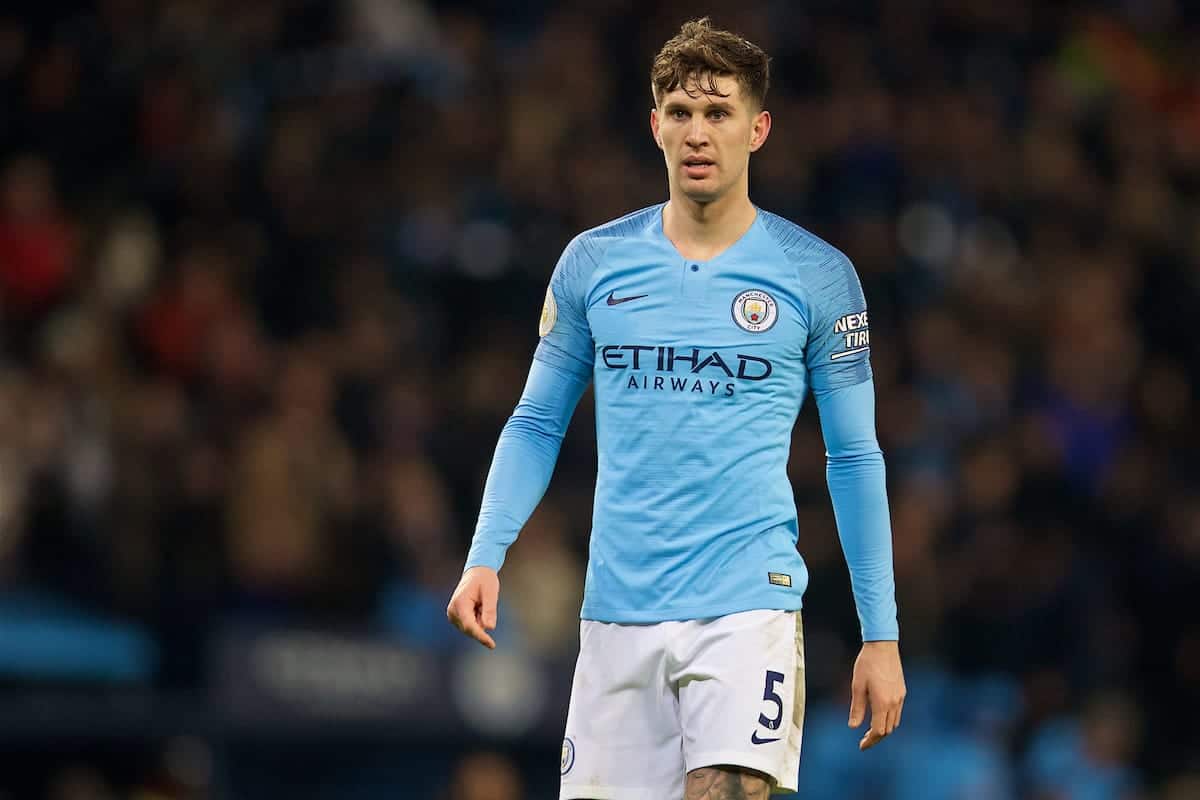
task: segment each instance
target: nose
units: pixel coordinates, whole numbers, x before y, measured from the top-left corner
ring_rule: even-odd
[[[692,121],[688,128],[685,140],[686,145],[693,148],[698,148],[707,143],[707,131],[705,126],[705,122],[702,116],[698,115]]]

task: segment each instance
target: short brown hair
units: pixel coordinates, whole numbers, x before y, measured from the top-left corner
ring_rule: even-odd
[[[686,21],[675,36],[666,42],[655,58],[651,70],[652,91],[656,105],[661,101],[662,96],[694,80],[701,93],[720,96],[714,81],[715,76],[732,76],[737,80],[744,94],[762,108],[769,85],[769,57],[762,49],[737,34],[713,27],[709,17]]]

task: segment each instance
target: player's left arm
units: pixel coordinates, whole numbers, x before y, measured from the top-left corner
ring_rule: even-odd
[[[854,667],[849,725],[858,728],[870,707],[871,726],[858,745],[864,750],[879,742],[899,725],[906,690],[899,653],[891,533],[883,457],[876,438],[874,389],[869,360],[869,321],[861,286],[851,263],[836,251],[824,267],[825,282],[811,299],[809,343],[806,352],[811,384],[818,408],[827,454],[827,479],[841,543],[849,570],[864,643]]]
[[[894,731],[899,724],[906,691],[898,646],[898,629],[892,559],[892,546],[883,457],[875,436],[873,380],[868,379],[861,383],[816,394],[827,453],[827,479],[840,539],[849,570],[862,631],[863,645],[854,667],[849,725],[856,728],[863,723],[868,705],[871,712],[871,726],[859,744],[864,751]]]

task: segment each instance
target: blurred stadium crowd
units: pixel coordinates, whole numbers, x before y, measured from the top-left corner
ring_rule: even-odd
[[[0,664],[7,694],[106,668],[169,693],[205,690],[211,637],[228,625],[353,627],[433,648],[463,648],[442,613],[461,566],[495,439],[524,382],[546,278],[573,233],[666,197],[661,161],[647,133],[649,59],[682,20],[709,12],[774,55],[773,137],[752,162],[752,199],[838,244],[857,264],[872,311],[880,438],[888,462],[902,639],[910,690],[901,731],[881,748],[861,756],[844,724],[857,625],[824,483],[823,447],[811,407],[796,428],[791,469],[812,583],[806,598],[810,699],[802,798],[1176,800],[1200,797],[1200,621],[1200,478],[1197,382],[1200,366],[1200,8],[1181,0],[1040,3],[1033,0],[753,0],[709,4],[640,0],[533,2],[386,0],[99,0],[94,3],[5,4],[0,19]],[[500,646],[568,662],[575,648],[594,465],[590,401],[585,397],[565,443],[552,489],[504,568]],[[161,768],[115,771],[85,751],[23,784],[6,768],[0,792],[67,799],[218,796]],[[553,743],[538,778],[498,747],[465,757],[432,798],[517,800],[555,782]],[[36,631],[67,630],[50,653]]]

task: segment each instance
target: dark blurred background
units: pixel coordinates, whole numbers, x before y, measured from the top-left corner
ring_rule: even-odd
[[[1200,6],[1181,0],[929,0],[454,2],[415,0],[101,0],[94,3],[4,3],[0,22],[0,797],[64,800],[248,798],[406,798],[504,800],[557,798],[557,759],[576,642],[595,460],[591,399],[580,404],[549,493],[504,567],[499,651],[487,654],[452,631],[443,610],[464,558],[494,442],[524,383],[545,284],[561,249],[576,232],[666,197],[664,168],[647,132],[649,60],[683,20],[709,12],[774,55],[773,137],[752,162],[752,199],[841,246],[857,264],[872,311],[880,441],[887,456],[908,698],[899,734],[864,756],[845,723],[858,628],[824,482],[824,456],[814,411],[806,407],[795,432],[791,470],[812,583],[805,600],[810,700],[799,797],[887,800],[1193,800],[1200,797],[1200,499],[1197,463],[1200,283]]]

